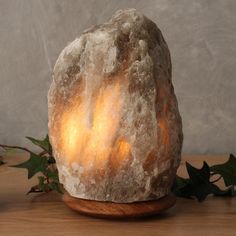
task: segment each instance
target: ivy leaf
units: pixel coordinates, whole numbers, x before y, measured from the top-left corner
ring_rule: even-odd
[[[35,145],[41,148],[49,154],[52,155],[52,149],[51,145],[49,141],[49,137],[47,134],[45,138],[46,139],[40,140],[30,137],[25,137],[29,140]]]
[[[30,153],[30,158],[26,161],[20,164],[12,166],[10,167],[23,168],[24,168],[28,170],[28,179],[29,179],[35,175],[36,173],[40,172],[44,173],[46,171],[47,165],[47,159],[44,157],[42,157],[33,153]]]
[[[48,177],[49,178],[54,182],[59,183],[58,171],[57,170],[51,171],[52,170],[47,170],[47,173],[46,174]]]
[[[172,187],[172,192],[176,194],[177,196],[181,196],[182,195],[181,190],[189,184],[190,184],[190,180],[188,179],[183,178],[177,175],[176,176],[174,183]]]
[[[230,186],[229,188],[224,191],[220,192],[222,193],[216,194],[214,195],[216,196],[220,196],[221,198],[221,196],[225,197],[229,196],[227,197],[231,197],[236,196],[236,192],[234,188],[234,186]]]
[[[54,190],[58,192],[59,193],[63,194],[63,189],[62,184],[59,183],[58,178],[57,179],[56,177],[57,181],[55,181],[50,177],[42,176],[38,176],[38,184],[32,187],[28,193],[27,194],[33,193],[46,192],[46,193]],[[59,177],[58,176],[56,173],[55,176]]]
[[[57,191],[59,193],[63,194],[64,192],[63,193],[63,188],[61,184],[60,183],[52,182],[48,184],[48,185],[50,189],[50,191],[53,190]]]
[[[194,167],[187,162],[186,163],[187,173],[188,171],[189,176],[193,183],[204,183],[208,181],[209,181],[210,175],[210,168],[206,162],[204,160],[203,165],[204,166],[200,169],[198,169]]]
[[[38,175],[38,184],[32,187],[27,194],[31,193],[48,192],[54,190],[60,193],[64,193],[63,185],[59,181],[58,172],[57,168],[55,164],[56,162],[54,157],[52,153],[52,148],[49,139],[48,134],[43,140],[39,140],[31,137],[27,137],[33,144],[43,149],[43,152],[36,154],[30,150],[26,148],[18,146],[13,146],[0,144],[0,148],[9,149],[18,149],[26,151],[30,154],[30,158],[26,161],[17,165],[11,166],[18,168],[24,168],[28,170],[28,178],[34,177],[33,176],[41,171],[41,175]],[[0,159],[1,162],[1,156]]]
[[[46,181],[46,177],[44,176],[39,176],[38,179],[38,189],[42,191],[43,192],[49,192],[50,190],[50,189]]]
[[[232,154],[230,154],[228,161],[222,164],[216,165],[214,165],[209,169],[213,172],[222,176],[225,184],[226,186],[235,185],[236,185],[236,157]]]
[[[188,172],[190,178],[188,179],[180,179],[180,176],[177,180],[177,184],[180,184],[180,188],[176,191],[178,196],[184,197],[187,198],[191,198],[195,197],[199,200],[197,201],[202,201],[210,194],[214,194],[219,195],[224,193],[224,191],[220,190],[217,186],[210,182],[210,168],[206,162],[204,162],[203,166],[200,170],[192,166],[188,163],[186,163],[187,172]]]
[[[232,196],[230,197],[235,196],[236,196],[236,191],[234,186],[232,185],[227,191],[226,197],[227,196]]]

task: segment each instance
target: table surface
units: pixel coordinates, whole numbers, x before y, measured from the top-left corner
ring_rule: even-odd
[[[107,235],[111,236],[116,235],[120,235],[139,236],[144,235],[149,236],[156,235],[182,235],[195,235],[199,236],[204,235],[236,235],[236,198],[208,197],[206,201],[200,203],[194,200],[191,200],[178,198],[175,206],[161,215],[150,218],[132,221],[128,220],[119,221],[117,220],[108,220],[92,218],[80,215],[66,207],[62,201],[60,194],[55,193],[26,195],[26,193],[35,182],[35,179],[27,180],[26,170],[22,169],[11,168],[6,165],[0,166],[0,236],[17,235],[31,236],[38,235],[42,236],[65,235],[72,236],[85,235]],[[200,156],[184,156],[177,174],[184,176],[186,175],[185,164],[186,160],[197,167],[201,167],[203,159],[210,164],[223,162],[228,159],[226,155],[216,156]],[[26,154],[12,154],[5,158],[8,165],[18,163],[27,158]]]

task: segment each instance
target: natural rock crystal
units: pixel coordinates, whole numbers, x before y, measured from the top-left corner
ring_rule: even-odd
[[[71,196],[80,198],[104,201],[123,202],[145,201],[161,198],[169,193],[180,161],[182,142],[182,126],[177,103],[171,80],[171,63],[169,51],[161,32],[153,22],[134,9],[120,10],[106,23],[90,28],[66,47],[61,53],[54,68],[53,79],[48,98],[49,106],[49,133],[59,172],[60,181]]]

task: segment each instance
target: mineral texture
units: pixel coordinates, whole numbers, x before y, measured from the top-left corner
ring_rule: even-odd
[[[49,134],[59,173],[60,180],[70,195],[78,198],[125,203],[158,199],[168,194],[174,179],[180,160],[183,136],[181,118],[178,110],[178,106],[171,79],[171,62],[169,50],[160,30],[153,22],[134,9],[119,10],[108,22],[88,29],[78,38],[68,45],[61,53],[54,68],[53,79],[48,95],[49,113]]]

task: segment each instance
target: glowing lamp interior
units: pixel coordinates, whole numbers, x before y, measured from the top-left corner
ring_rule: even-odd
[[[88,168],[95,165],[98,168],[103,168],[108,163],[111,156],[113,160],[112,162],[117,164],[118,166],[120,161],[124,160],[130,151],[130,145],[125,140],[118,137],[118,128],[121,115],[120,113],[123,102],[120,93],[120,87],[119,83],[115,83],[115,84],[100,88],[96,97],[92,99],[88,99],[82,98],[79,105],[75,99],[69,110],[68,108],[62,115],[60,131],[61,129],[61,149],[67,159],[68,163],[76,162],[86,168]],[[116,150],[116,155],[114,154],[114,150]]]
[[[107,22],[98,26],[90,28],[68,45],[61,53],[56,63],[53,73],[53,81],[49,91],[49,135],[56,161],[60,181],[71,196],[85,199],[123,203],[127,203],[139,201],[155,200],[165,196],[169,193],[180,161],[183,136],[181,118],[179,114],[177,101],[175,96],[171,78],[171,61],[168,47],[158,27],[150,20],[134,9],[119,11]]]

